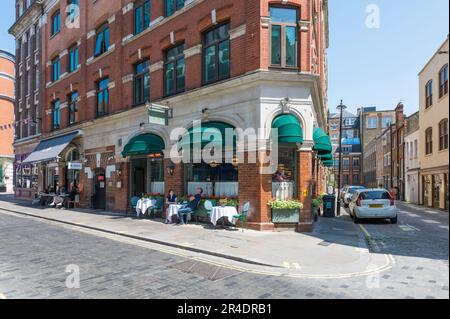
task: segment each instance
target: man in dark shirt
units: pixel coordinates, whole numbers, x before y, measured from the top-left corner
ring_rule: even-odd
[[[202,188],[198,188],[197,187],[195,196],[193,196],[189,199],[189,203],[187,204],[182,208],[178,211],[178,216],[179,224],[184,225],[186,222],[187,215],[190,214],[195,211],[202,198],[203,190]]]

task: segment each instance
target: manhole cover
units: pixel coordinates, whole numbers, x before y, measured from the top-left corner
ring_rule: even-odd
[[[177,269],[185,273],[197,275],[211,281],[217,281],[222,279],[227,278],[240,273],[239,271],[234,270],[197,261],[190,260],[185,262],[179,263],[173,266],[173,268]]]

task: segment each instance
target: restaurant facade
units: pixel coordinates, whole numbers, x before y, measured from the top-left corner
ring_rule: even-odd
[[[327,1],[186,1],[172,12],[165,1],[152,1],[151,7],[144,1],[102,1],[81,3],[76,14],[87,17],[79,28],[71,29],[62,23],[54,35],[55,16],[67,11],[65,0],[45,3],[42,29],[45,94],[43,105],[43,133],[38,144],[22,162],[37,168],[37,191],[79,189],[81,207],[119,211],[130,211],[130,198],[147,195],[160,196],[172,190],[181,197],[191,195],[200,187],[205,198],[230,198],[238,200],[240,207],[250,201],[248,227],[259,230],[272,230],[279,227],[290,227],[304,232],[312,229],[311,201],[314,196],[324,192],[327,168],[333,165],[330,139],[323,129],[326,125],[326,49],[328,45],[327,22]],[[304,205],[296,223],[274,223],[268,202],[274,198],[300,200]],[[212,144],[214,152],[207,152]]]

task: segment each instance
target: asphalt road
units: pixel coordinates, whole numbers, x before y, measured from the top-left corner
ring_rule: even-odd
[[[366,234],[372,253],[392,254],[397,262],[392,268],[375,276],[340,279],[304,279],[268,276],[241,272],[193,260],[166,252],[162,249],[150,248],[127,239],[115,240],[98,233],[90,233],[66,226],[33,218],[24,217],[0,211],[0,298],[151,298],[178,299],[199,298],[204,299],[215,298],[222,299],[257,298],[261,299],[282,298],[449,298],[448,250],[448,213],[429,211],[399,204],[400,216],[398,225],[377,222],[364,223],[358,230]],[[349,217],[343,216],[348,222],[352,222]]]

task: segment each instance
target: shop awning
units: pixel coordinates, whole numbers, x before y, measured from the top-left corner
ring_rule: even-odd
[[[188,135],[181,139],[178,143],[179,148],[185,147],[190,144],[201,144],[202,148],[211,143],[216,141],[221,143],[223,147],[227,146],[225,144],[227,141],[227,134],[233,134],[233,147],[237,146],[236,145],[236,136],[234,133],[234,127],[226,123],[220,122],[206,122],[201,124],[201,126],[193,127],[188,130]]]
[[[165,148],[165,144],[162,138],[154,134],[143,134],[133,138],[129,142],[124,148],[122,153],[123,157],[143,155],[156,154],[162,153]]]
[[[298,143],[303,144],[303,133],[301,125],[298,120],[294,115],[290,114],[285,114],[280,116],[279,116],[274,120],[272,124],[272,128],[278,128],[279,143]]]
[[[313,136],[314,144],[314,150],[319,152],[319,154],[328,154],[332,152],[332,145],[330,137],[325,133],[323,129],[319,128],[314,128]]]
[[[325,161],[329,160],[333,160],[333,155],[331,153],[327,153],[325,154],[319,154],[318,157],[322,162]]]
[[[333,167],[334,165],[334,160],[326,160],[322,162],[325,167]]]
[[[51,161],[55,160],[72,141],[76,137],[80,134],[78,131],[69,134],[41,141],[37,147],[26,159],[22,164],[30,164]]]

